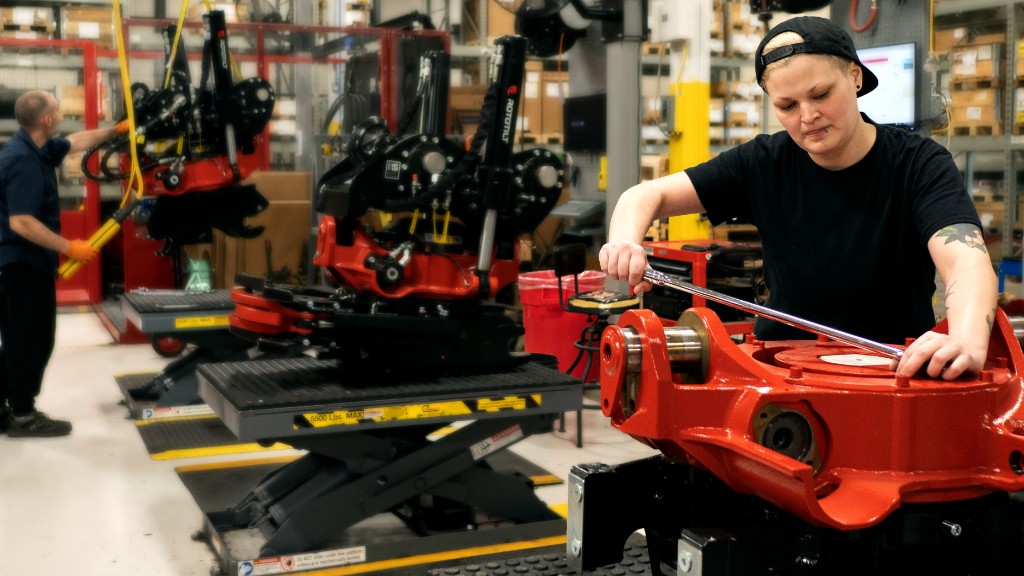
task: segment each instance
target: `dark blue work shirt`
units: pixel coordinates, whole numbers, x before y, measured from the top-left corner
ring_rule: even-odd
[[[10,226],[10,216],[15,215],[31,215],[56,234],[60,234],[60,211],[56,169],[70,150],[70,142],[62,138],[49,139],[41,148],[37,146],[23,129],[19,129],[0,150],[0,267],[17,262],[27,262],[44,271],[56,274],[58,259],[57,253],[35,244],[14,233]]]

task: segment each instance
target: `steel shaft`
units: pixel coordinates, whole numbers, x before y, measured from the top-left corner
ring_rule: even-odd
[[[857,348],[877,353],[893,359],[902,358],[903,350],[889,345],[883,344],[766,307],[746,301],[692,284],[665,273],[647,268],[642,277],[656,285],[664,286],[695,295],[771,320],[777,321],[794,327],[831,338]]]

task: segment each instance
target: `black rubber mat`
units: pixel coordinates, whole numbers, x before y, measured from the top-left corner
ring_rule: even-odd
[[[205,416],[199,416],[183,418],[167,418],[136,421],[137,428],[149,453],[153,459],[164,460],[215,455],[279,450],[288,447],[276,444],[267,448],[254,443],[242,443],[220,420],[215,414]]]
[[[444,395],[478,394],[482,391],[499,392],[510,390],[528,391],[532,388],[549,387],[553,385],[583,386],[579,380],[536,362],[529,362],[514,370],[495,374],[484,374],[445,376],[417,381],[405,381],[399,384],[377,383],[370,385],[346,385],[344,373],[339,370],[336,362],[304,358],[202,364],[196,368],[233,406],[242,411],[307,406],[314,402],[323,404],[372,401]]]
[[[176,468],[179,478],[192,495],[203,514],[234,507],[246,493],[271,471],[295,459],[298,455],[288,455],[280,457],[261,457],[257,459],[224,462],[192,466],[184,466]],[[487,458],[487,463],[497,471],[505,473],[517,473],[532,478],[537,485],[562,483],[564,481],[541,467],[506,449]]]
[[[122,297],[130,304],[132,308],[141,313],[212,311],[234,310],[235,305],[231,299],[229,290],[218,290],[206,292],[195,292],[162,290],[160,291],[135,291],[126,293]]]
[[[151,382],[153,378],[157,376],[158,372],[140,372],[138,373],[125,373],[115,375],[115,380],[121,390],[125,393],[130,393],[131,391],[143,389]]]
[[[479,557],[468,563],[450,566],[436,566],[426,574],[434,576],[577,576],[577,573],[570,569],[566,557],[565,545],[531,550],[526,553],[507,553]],[[633,534],[629,539],[624,549],[623,559],[620,563],[603,567],[586,574],[598,576],[650,576],[652,572],[644,538],[638,534]]]

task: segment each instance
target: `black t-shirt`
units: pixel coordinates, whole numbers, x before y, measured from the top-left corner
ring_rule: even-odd
[[[0,267],[16,262],[27,262],[44,271],[56,275],[58,259],[57,253],[37,245],[15,234],[10,227],[10,215],[32,215],[54,233],[60,234],[60,212],[56,170],[70,149],[70,142],[62,138],[49,139],[41,148],[36,145],[24,130],[18,130],[0,151]]]
[[[686,170],[713,225],[737,216],[757,225],[762,241],[766,282],[770,291],[768,307],[879,342],[902,344],[907,337],[916,337],[934,327],[933,299],[935,270],[926,243],[942,227],[963,222],[981,226],[974,206],[949,152],[934,141],[890,127],[877,125],[877,139],[864,159],[846,169],[831,171],[818,166],[785,132],[760,136],[705,163]],[[810,338],[813,334],[759,318],[754,331],[763,340]]]

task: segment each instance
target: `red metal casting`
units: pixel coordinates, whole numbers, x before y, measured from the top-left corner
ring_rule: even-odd
[[[389,289],[380,285],[375,271],[364,266],[368,256],[384,256],[389,252],[372,239],[360,225],[355,231],[352,245],[337,244],[337,223],[334,217],[325,216],[320,221],[314,265],[325,268],[333,276],[358,291],[386,298],[398,298],[412,296],[443,300],[454,300],[476,297],[480,284],[476,272],[478,256],[473,254],[442,253],[430,251],[412,251],[409,263],[405,266],[401,283]],[[494,259],[489,276],[489,293],[484,297],[493,297],[502,289],[518,279],[519,263],[517,244],[515,257],[511,259]]]
[[[278,302],[249,293],[241,288],[234,288],[231,293],[231,298],[236,304],[234,312],[229,315],[229,322],[231,326],[250,332],[267,335],[311,335],[314,331],[310,324],[318,320],[327,320],[331,317],[327,314],[299,311],[285,306]]]
[[[1024,358],[1007,316],[1000,312],[993,330],[985,369],[979,375],[948,381],[894,375],[884,360],[840,343],[809,340],[761,342],[749,337],[744,344],[734,343],[716,315],[707,308],[692,308],[680,321],[694,330],[703,346],[703,360],[672,364],[664,324],[649,310],[629,310],[603,334],[601,349],[601,409],[615,427],[669,456],[704,467],[738,492],[754,494],[813,524],[847,530],[872,527],[904,503],[957,501],[996,491],[1024,490],[1024,387],[1021,376]],[[808,449],[795,457],[780,453],[803,438]],[[836,357],[853,365],[835,364]]]
[[[228,158],[224,156],[205,158],[185,162],[180,175],[180,182],[175,186],[169,188],[159,176],[169,168],[158,168],[147,171],[144,175],[145,190],[152,195],[173,195],[222,189],[233,185],[261,167],[261,158],[256,154],[238,154],[238,162],[239,178],[236,180]],[[263,137],[256,137],[257,146],[261,143]]]

